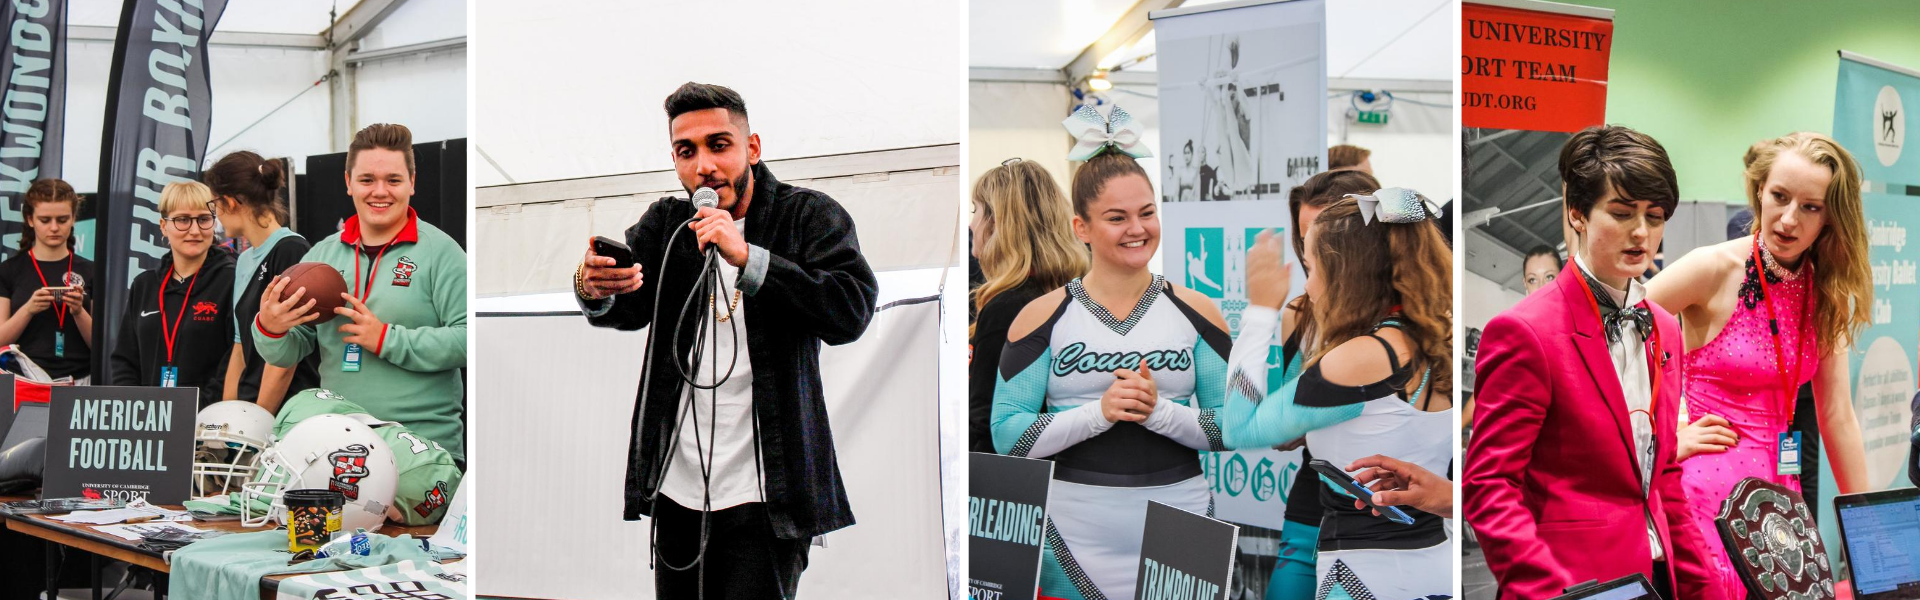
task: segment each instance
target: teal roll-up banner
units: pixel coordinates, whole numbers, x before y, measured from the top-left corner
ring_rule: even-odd
[[[1842,52],[1838,73],[1833,137],[1853,154],[1863,174],[1863,198],[1873,282],[1871,324],[1855,342],[1849,357],[1853,406],[1860,426],[1870,490],[1912,486],[1905,473],[1912,442],[1910,399],[1916,390],[1916,362],[1920,352],[1920,282],[1916,282],[1916,265],[1920,263],[1920,243],[1909,232],[1920,231],[1920,147],[1907,143],[1914,110],[1920,110],[1920,72]],[[1821,526],[1824,539],[1839,540],[1834,518],[1828,516],[1838,489],[1828,468],[1820,485]],[[1837,553],[1838,544],[1828,543],[1829,550]]]

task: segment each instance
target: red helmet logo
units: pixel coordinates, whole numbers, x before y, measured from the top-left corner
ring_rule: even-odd
[[[371,473],[366,466],[366,460],[371,450],[363,444],[352,444],[327,455],[333,472],[329,485],[330,489],[341,492],[350,500],[358,500],[358,482]]]

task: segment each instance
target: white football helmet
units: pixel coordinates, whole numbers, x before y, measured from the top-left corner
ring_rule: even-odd
[[[350,532],[359,527],[376,531],[385,521],[387,508],[393,501],[399,479],[393,450],[370,428],[348,415],[320,414],[301,421],[264,452],[255,477],[243,486],[241,507],[243,524],[250,527],[286,524],[286,514],[283,493],[296,489],[329,489],[341,492],[346,496],[341,530]]]
[[[197,498],[237,491],[255,474],[261,452],[269,447],[275,420],[272,414],[251,402],[230,400],[213,403],[198,413],[193,467],[193,496]]]

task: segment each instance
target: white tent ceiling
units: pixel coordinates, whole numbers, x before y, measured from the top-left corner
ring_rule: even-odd
[[[301,34],[319,34],[330,24],[329,11],[338,4],[338,13],[344,16],[359,0],[274,0],[270,2],[253,2],[229,1],[218,26],[218,31],[231,32]],[[118,25],[122,1],[118,0],[69,0],[69,25],[113,27]]]
[[[1329,0],[1327,4],[1328,36],[1328,75],[1333,78],[1426,80],[1451,80],[1455,66],[1452,60],[1457,9],[1451,0]],[[969,67],[1062,69],[1109,29],[1135,4],[1135,0],[971,0]],[[1154,36],[1150,33],[1131,48],[1117,53],[1115,59],[1126,60],[1154,52]],[[1188,0],[1183,6],[1211,4],[1226,0]],[[1151,59],[1126,70],[1154,70]]]

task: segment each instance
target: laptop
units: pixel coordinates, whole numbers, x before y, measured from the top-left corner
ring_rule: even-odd
[[[1920,488],[1901,489],[1837,496],[1835,502],[1839,530],[1852,572],[1855,598],[1859,600],[1920,600],[1920,535],[1915,534],[1920,528]]]

